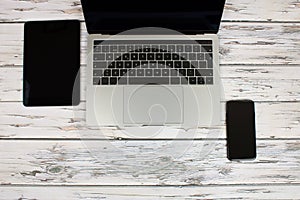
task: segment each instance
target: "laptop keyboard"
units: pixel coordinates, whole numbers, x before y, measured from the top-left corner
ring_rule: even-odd
[[[188,84],[193,85],[210,85],[214,83],[213,72],[212,40],[202,40],[194,42],[188,41],[126,41],[126,40],[103,42],[104,41],[94,40],[93,63],[93,85],[132,85],[149,84],[184,85]]]

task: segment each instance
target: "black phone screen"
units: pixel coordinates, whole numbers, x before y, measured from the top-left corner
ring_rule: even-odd
[[[80,101],[80,83],[79,79],[80,71],[80,22],[77,20],[64,20],[60,21],[44,21],[26,22],[24,29],[24,41],[23,86],[23,104],[26,106],[53,106],[78,105]]]
[[[226,104],[226,121],[227,143],[227,155],[229,160],[238,159],[252,159],[256,157],[256,147],[255,124],[255,115],[254,102],[250,100],[236,100],[234,101],[228,101]]]

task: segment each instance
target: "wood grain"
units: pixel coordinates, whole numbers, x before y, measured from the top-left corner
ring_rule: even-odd
[[[162,129],[158,127],[150,128],[128,128],[124,130],[117,129],[116,127],[106,127],[101,128],[93,127],[87,127],[85,123],[85,104],[83,103],[79,106],[74,108],[70,107],[26,108],[20,103],[0,103],[0,138],[12,139],[15,138],[33,138],[40,139],[44,138],[57,139],[71,139],[90,138],[99,139],[108,138],[112,139],[117,138],[147,139],[170,138],[185,138],[189,139],[198,138],[208,139],[213,138],[225,138],[225,126],[215,127],[204,127],[196,131],[193,129],[187,132],[182,129],[170,128]],[[281,103],[256,103],[256,124],[257,138],[267,138],[271,139],[286,138],[300,138],[300,103]],[[223,119],[225,118],[223,113]]]
[[[8,0],[2,0],[1,5],[0,22],[21,22],[31,20],[60,19],[78,19],[83,20],[81,5],[80,0],[26,0],[22,1]],[[227,0],[226,3],[222,20],[227,21],[261,21],[265,22],[278,21],[292,21],[299,22],[300,18],[298,10],[300,7],[299,1],[293,0],[284,0],[262,1],[234,0]]]
[[[105,140],[103,141],[0,141],[1,150],[0,154],[1,160],[0,167],[1,171],[0,182],[3,184],[58,185],[139,185],[179,185],[240,184],[299,183],[300,177],[300,140],[296,141],[283,140],[279,141],[257,141],[258,156],[255,161],[241,162],[229,162],[226,158],[226,150],[224,141],[140,141],[117,141]]]
[[[239,22],[239,23],[223,22],[218,34],[220,39],[220,63],[228,65],[231,64],[284,64],[300,64],[300,28],[299,24],[291,23],[247,23]],[[0,66],[9,66],[22,65],[23,53],[22,45],[23,41],[23,23],[18,23],[16,24],[1,24],[0,33],[0,40],[1,44],[0,49]],[[86,63],[86,41],[87,33],[82,22],[81,61],[82,65]]]
[[[1,192],[0,200],[15,199],[33,199],[37,200],[41,199],[46,200],[74,200],[105,199],[109,200],[118,199],[132,200],[139,199],[145,200],[162,199],[299,199],[300,195],[299,191],[300,187],[298,184],[292,185],[270,184],[272,185],[247,185],[225,186],[214,185],[210,186],[184,186],[172,187],[166,186],[162,187],[146,186],[129,186],[125,187],[115,186],[117,187],[107,186],[103,187],[99,186],[86,186],[82,187],[74,186],[76,187],[47,186],[39,187],[25,186],[12,187],[8,186],[4,187],[0,187],[0,194]]]
[[[0,178],[0,200],[17,199],[155,199],[300,199],[300,156],[300,95],[299,88],[300,72],[300,29],[299,0],[272,0],[267,1],[227,0],[219,33],[220,49],[221,75],[225,93],[224,100],[240,98],[248,98],[256,100],[256,108],[258,157],[255,161],[243,162],[230,162],[226,159],[225,134],[225,127],[203,127],[196,130],[185,131],[168,127],[161,129],[154,127],[120,129],[115,127],[85,127],[85,73],[82,73],[81,105],[77,107],[26,108],[21,105],[22,96],[23,28],[25,20],[78,19],[82,21],[81,50],[82,71],[86,69],[86,39],[87,35],[79,0],[1,0],[0,7]],[[158,134],[153,135],[153,131],[158,130]]]

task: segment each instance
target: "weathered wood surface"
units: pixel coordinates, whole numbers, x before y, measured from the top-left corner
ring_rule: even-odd
[[[79,0],[25,0],[21,1],[11,0],[1,0],[1,5],[0,22],[21,22],[30,20],[61,19],[78,19],[83,20],[83,17],[81,8],[81,4]],[[236,0],[227,0],[224,11],[223,20],[228,21],[262,21],[266,22],[277,21],[292,21],[299,22],[300,20],[299,12],[300,4],[298,0],[284,0],[262,1]]]
[[[20,103],[9,102],[11,103],[0,103],[0,138],[49,138],[64,139],[92,138],[96,139],[111,138],[155,139],[160,138],[200,138],[204,139],[219,138],[225,138],[225,130],[224,126],[209,128],[211,127],[202,128],[196,131],[192,129],[187,132],[181,129],[167,128],[163,131],[159,131],[160,134],[150,137],[151,133],[155,133],[160,128],[144,128],[140,129],[128,128],[124,130],[120,130],[112,127],[99,129],[95,127],[85,127],[85,103],[81,103],[79,107],[70,107],[26,108]],[[270,103],[256,103],[256,121],[257,137],[266,139],[293,138],[300,138],[300,102],[289,103],[291,102],[283,103]],[[225,117],[223,113],[223,119]]]
[[[133,200],[140,199],[145,200],[168,199],[245,199],[300,199],[300,193],[296,192],[300,190],[299,184],[292,185],[273,184],[269,185],[248,185],[226,186],[217,186],[219,185],[190,187],[175,186],[171,187],[135,186],[120,187],[120,186],[113,187],[109,186],[103,187],[96,186],[74,187],[53,186],[39,187],[26,186],[10,187],[11,186],[0,187],[0,194],[1,192],[0,200],[15,199],[24,200],[31,199],[37,200],[41,199],[46,200],[81,200],[104,199],[111,200],[118,199]]]
[[[231,185],[239,184],[300,183],[300,141],[283,140],[279,141],[257,141],[258,156],[255,161],[229,162],[226,157],[225,141],[119,141],[105,140],[102,141],[0,141],[1,153],[0,151],[1,160],[0,167],[1,171],[0,182],[5,185],[10,184],[50,185],[54,184],[73,185],[162,185],[192,185],[225,184]]]
[[[23,26],[25,21],[48,19],[82,19],[80,0],[1,0],[0,5],[0,179],[0,199],[148,199],[238,199],[242,198],[257,199],[300,199],[300,153],[300,93],[299,89],[300,71],[300,27],[299,0],[252,1],[248,0],[227,0],[219,34],[220,48],[221,75],[225,93],[225,100],[240,98],[249,98],[256,101],[258,157],[255,161],[245,162],[230,162],[226,159],[225,134],[225,126],[209,127],[186,131],[166,127],[153,137],[148,136],[158,127],[124,130],[113,127],[99,128],[84,126],[85,104],[85,81],[86,28],[82,22],[82,85],[81,96],[83,100],[79,107],[26,108],[21,105],[22,80]]]
[[[300,27],[299,23],[240,23],[222,22],[220,32],[219,30],[220,46],[220,63],[225,64],[300,64]],[[1,44],[0,49],[0,66],[7,66],[22,65],[23,49],[22,43],[23,39],[23,23],[18,23],[16,24],[1,24],[0,39]],[[82,64],[86,63],[86,40],[87,34],[84,25],[82,27],[82,57],[81,62]]]

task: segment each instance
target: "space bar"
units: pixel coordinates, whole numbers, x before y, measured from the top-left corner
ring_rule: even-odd
[[[128,79],[128,83],[131,84],[169,84],[169,77],[132,77]]]

